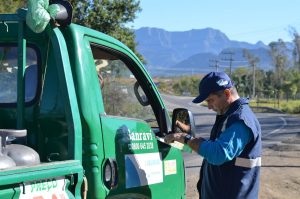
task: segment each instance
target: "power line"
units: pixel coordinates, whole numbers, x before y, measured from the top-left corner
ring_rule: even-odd
[[[211,59],[209,60],[210,64],[209,68],[210,67],[215,67],[216,72],[218,72],[220,66],[219,65],[219,60],[215,59]],[[212,61],[214,63],[211,64]]]
[[[236,68],[245,67],[250,67],[250,65],[240,65],[236,66],[232,65],[232,68]],[[227,65],[219,64],[219,68],[226,68],[229,66]]]
[[[222,59],[220,60],[229,61],[229,76],[231,76],[232,72],[232,67],[233,57],[234,53],[230,51],[226,51],[228,52],[222,52],[223,55],[228,55],[231,57]]]
[[[229,62],[229,73],[230,77],[232,73],[232,68],[234,67],[233,63],[238,63],[243,64],[241,65],[247,67],[245,63],[250,63],[246,60],[234,60],[234,55],[235,53],[231,51],[224,51],[226,52],[222,52],[221,55],[229,55],[229,58],[227,57],[221,59],[220,61],[223,62]],[[225,65],[220,65],[219,63],[219,67],[225,67]]]
[[[249,62],[246,60],[232,60],[232,62]],[[229,61],[227,60],[223,60],[225,59],[219,61],[223,62],[221,61],[225,62],[223,61]]]

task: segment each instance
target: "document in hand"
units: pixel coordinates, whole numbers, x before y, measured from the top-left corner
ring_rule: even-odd
[[[159,141],[169,145],[180,150],[184,152],[188,152],[191,153],[192,151],[192,150],[188,145],[175,141],[174,142],[169,144],[164,141],[164,138],[158,137],[156,137]]]

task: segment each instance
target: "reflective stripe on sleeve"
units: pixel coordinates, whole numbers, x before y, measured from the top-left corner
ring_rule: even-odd
[[[258,166],[260,167],[261,165],[261,157],[258,157],[254,159],[241,158],[237,157],[235,162],[235,166],[238,166],[248,168],[252,168]]]

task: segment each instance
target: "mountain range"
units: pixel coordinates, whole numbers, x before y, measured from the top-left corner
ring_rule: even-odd
[[[228,67],[249,66],[249,64],[244,56],[244,49],[247,49],[249,53],[259,59],[257,66],[267,70],[272,68],[272,59],[271,59],[269,46],[260,41],[254,44],[246,42],[230,40],[222,31],[211,28],[199,29],[194,29],[187,31],[167,31],[163,29],[144,27],[139,29],[135,30],[135,40],[137,43],[137,50],[145,59],[147,68],[153,76],[159,76],[178,75],[196,73],[207,73],[205,72],[216,70],[214,67],[219,66],[220,70],[225,70],[223,68]]]

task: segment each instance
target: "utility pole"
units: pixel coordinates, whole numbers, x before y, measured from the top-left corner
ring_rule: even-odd
[[[256,66],[259,61],[259,58],[254,55],[253,55],[248,51],[250,50],[244,49],[243,52],[244,56],[248,61],[250,67],[251,65],[252,69],[252,95],[252,99],[254,99],[256,95]]]
[[[221,54],[229,55],[231,57],[223,59],[221,60],[228,61],[229,61],[229,75],[230,77],[232,73],[232,69],[233,55],[234,53],[230,51],[229,52],[225,52]]]
[[[216,72],[218,72],[219,68],[219,60],[215,59],[212,59],[208,61],[214,63],[209,65],[211,66],[209,67],[215,67]]]
[[[255,93],[256,79],[255,73],[256,69],[256,64],[254,63],[252,64],[253,76],[253,83],[252,87],[253,85],[252,90],[252,99],[256,98],[255,97],[255,94],[257,93]]]

